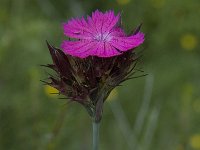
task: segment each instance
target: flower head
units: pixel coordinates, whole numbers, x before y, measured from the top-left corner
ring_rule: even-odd
[[[83,105],[87,110],[92,118],[97,122],[101,120],[103,108],[103,104],[113,89],[120,84],[131,77],[136,71],[140,71],[140,69],[135,69],[138,56],[133,49],[141,44],[144,40],[144,34],[140,32],[140,26],[129,36],[126,35],[123,30],[118,24],[120,15],[115,16],[113,11],[109,11],[105,13],[100,12],[97,10],[92,15],[92,17],[87,17],[87,20],[83,19],[71,19],[68,23],[64,23],[64,30],[66,35],[77,40],[73,41],[64,41],[61,46],[62,50],[54,47],[47,43],[49,51],[53,60],[53,64],[44,65],[55,71],[56,75],[50,75],[47,81],[43,81],[47,84],[55,88],[59,91],[59,94],[65,95],[69,100],[77,102]]]
[[[84,17],[77,19],[72,19],[67,22],[63,24],[64,34],[69,37],[76,39],[73,41],[69,41],[65,40],[61,45],[61,47],[65,53],[76,57],[85,58],[89,56],[108,57],[119,55],[126,51],[130,50],[138,46],[143,43],[144,39],[144,34],[139,31],[133,33],[129,36],[126,35],[119,22],[120,18],[120,13],[116,17],[113,11],[108,11],[104,13],[97,10],[93,12],[91,18],[89,15],[86,20]]]

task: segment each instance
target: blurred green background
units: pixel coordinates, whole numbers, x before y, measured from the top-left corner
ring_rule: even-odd
[[[142,22],[143,24],[142,30],[146,35],[146,40],[141,49],[144,49],[142,61],[138,67],[142,67],[145,72],[149,74],[148,76],[128,81],[114,91],[105,104],[100,136],[100,150],[174,150],[200,150],[200,32],[200,0],[56,0],[0,0],[0,150],[91,150],[91,121],[86,112],[82,107],[74,103],[70,104],[66,104],[66,100],[60,99],[57,96],[49,94],[55,90],[43,85],[39,80],[46,78],[48,70],[39,66],[41,64],[51,63],[51,59],[46,45],[45,40],[58,47],[64,38],[61,23],[66,21],[70,18],[89,14],[96,9],[104,11],[111,9],[122,12],[123,23],[127,31],[130,31]]]

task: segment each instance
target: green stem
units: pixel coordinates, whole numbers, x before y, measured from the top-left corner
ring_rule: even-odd
[[[98,150],[99,138],[99,129],[100,123],[98,123],[94,121],[93,122],[93,150]]]

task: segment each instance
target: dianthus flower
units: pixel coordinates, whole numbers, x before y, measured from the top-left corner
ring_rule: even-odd
[[[115,56],[139,46],[139,45],[143,43],[144,39],[144,34],[140,32],[130,34],[129,36],[125,33],[121,26],[120,22],[120,13],[116,17],[112,10],[108,11],[104,13],[97,10],[93,12],[91,18],[89,15],[86,20],[84,17],[70,20],[66,23],[63,23],[64,33],[67,36],[76,40],[70,41],[65,40],[61,45],[61,47],[65,53],[74,56],[78,57],[83,58],[90,56],[106,57],[110,57]]]
[[[93,150],[98,150],[98,129],[103,113],[103,105],[112,90],[126,80],[132,78],[133,74],[141,69],[135,69],[138,58],[138,54],[133,50],[144,42],[144,34],[140,30],[140,26],[132,33],[128,35],[125,33],[120,24],[120,13],[116,17],[113,11],[108,11],[104,13],[97,10],[92,15],[92,17],[88,16],[87,19],[82,18],[80,19],[73,19],[63,24],[64,30],[64,34],[73,39],[68,41],[67,40],[63,41],[60,48],[56,48],[47,42],[48,48],[52,58],[53,64],[43,65],[55,71],[55,75],[49,74],[48,81],[42,81],[45,83],[55,88],[60,92],[57,94],[61,94],[71,101],[77,102],[86,108],[93,121]]]

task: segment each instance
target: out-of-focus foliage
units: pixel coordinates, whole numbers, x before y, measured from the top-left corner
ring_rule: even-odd
[[[70,18],[89,14],[96,9],[104,11],[110,9],[122,12],[122,19],[128,32],[141,23],[143,23],[142,31],[146,34],[146,40],[143,46],[143,58],[142,62],[138,67],[143,67],[148,76],[128,81],[121,86],[109,97],[109,101],[105,105],[104,114],[101,126],[101,140],[100,149],[103,150],[113,149],[117,150],[134,148],[144,150],[187,150],[192,149],[196,150],[200,149],[200,118],[200,23],[199,19],[200,15],[200,0],[87,0],[0,0],[0,150],[42,150],[46,149],[53,150],[86,150],[91,149],[91,121],[83,108],[77,104],[73,103],[69,103],[64,99],[60,99],[56,96],[49,95],[49,93],[55,93],[54,89],[42,85],[42,83],[38,80],[46,78],[47,71],[39,65],[52,62],[45,43],[46,39],[52,44],[59,47],[62,40],[65,39],[62,32],[61,23],[68,20]]]

